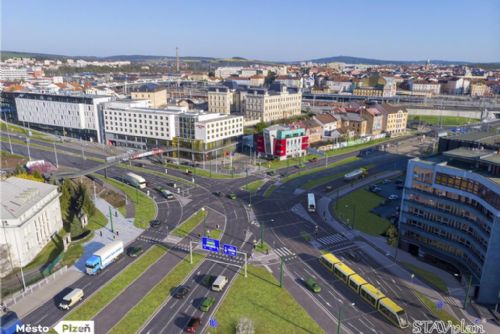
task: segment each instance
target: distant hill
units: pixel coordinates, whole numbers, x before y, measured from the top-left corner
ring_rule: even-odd
[[[70,58],[74,59],[112,61],[150,62],[170,60],[174,60],[175,56],[137,55],[115,55],[103,57],[89,56],[71,56],[50,54],[12,51],[0,51],[0,56],[2,60],[19,57],[24,57],[40,59],[64,60]],[[280,62],[248,59],[241,57],[222,58],[190,56],[180,57],[180,60],[187,62],[212,63],[216,66],[242,66],[254,64],[296,64],[302,61]],[[392,64],[398,65],[411,64],[425,64],[427,60],[412,61],[390,60],[384,60],[346,56],[335,56],[306,60],[316,63],[320,63],[341,62],[351,64],[383,65]],[[483,63],[459,61],[431,60],[431,64],[448,65],[454,64],[459,65],[483,66],[491,69],[500,68],[500,62],[487,63]]]
[[[341,62],[351,64],[362,64],[373,65],[402,64],[426,64],[427,60],[410,61],[394,60],[383,60],[377,59],[356,57],[346,56],[335,56],[331,57],[327,57],[308,60],[306,60],[311,62],[320,63]],[[431,64],[448,65],[454,64],[457,65],[465,65],[470,64],[472,62],[458,61],[434,60],[430,59]]]

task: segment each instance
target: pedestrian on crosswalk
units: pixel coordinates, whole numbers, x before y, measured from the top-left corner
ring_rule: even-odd
[[[104,236],[103,235],[102,230],[100,230],[99,233],[100,233],[100,237]]]

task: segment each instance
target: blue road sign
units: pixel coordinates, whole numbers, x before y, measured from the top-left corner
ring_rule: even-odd
[[[213,328],[217,327],[218,324],[215,318],[211,318],[209,321],[210,326]]]
[[[223,247],[224,254],[228,255],[229,256],[237,256],[237,247],[232,245],[224,244]]]
[[[440,300],[439,299],[436,303],[436,307],[439,311],[440,310],[444,308],[444,301]]]
[[[206,237],[202,237],[202,248],[213,252],[219,252],[220,246],[219,240]]]

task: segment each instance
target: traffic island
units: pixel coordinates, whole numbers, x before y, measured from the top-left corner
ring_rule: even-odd
[[[279,283],[273,275],[264,268],[248,266],[248,278],[238,275],[214,317],[218,321],[217,333],[234,333],[237,326],[244,318],[252,322],[256,333],[325,333],[322,329],[296,301],[287,290],[279,287]],[[278,310],[287,310],[282,313]]]

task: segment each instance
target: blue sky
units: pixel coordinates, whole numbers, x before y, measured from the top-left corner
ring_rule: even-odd
[[[487,62],[500,60],[500,0],[358,0],[354,1],[336,0],[265,0],[230,1],[214,0],[84,0],[2,0],[1,17],[1,49],[71,55],[86,55],[105,56],[123,54],[174,55],[176,45],[184,56],[242,57],[256,59],[291,61],[339,55],[384,59],[401,60],[443,59]]]

